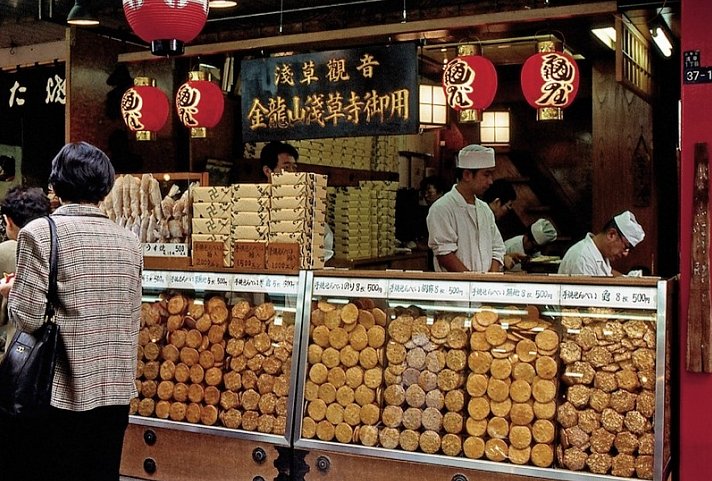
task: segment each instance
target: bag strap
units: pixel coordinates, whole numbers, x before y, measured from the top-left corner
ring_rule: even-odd
[[[55,308],[59,303],[57,292],[57,262],[58,252],[57,231],[55,221],[49,216],[46,217],[49,225],[50,239],[49,277],[46,309],[45,314],[47,320],[51,320],[55,313]]]

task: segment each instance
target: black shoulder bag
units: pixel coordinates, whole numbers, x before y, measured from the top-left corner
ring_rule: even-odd
[[[0,410],[12,416],[29,416],[41,414],[49,408],[54,374],[59,343],[59,327],[53,320],[56,305],[58,305],[57,290],[57,237],[56,226],[51,217],[46,217],[49,223],[51,246],[49,264],[49,281],[44,324],[33,333],[28,333],[18,330],[12,340],[0,365]]]

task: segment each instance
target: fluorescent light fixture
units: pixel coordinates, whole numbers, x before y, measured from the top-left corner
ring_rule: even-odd
[[[90,13],[88,6],[90,2],[87,0],[75,0],[75,4],[70,11],[67,17],[67,23],[71,25],[80,26],[94,26],[99,25],[100,21]]]
[[[611,49],[615,51],[616,37],[616,31],[614,27],[606,27],[600,28],[591,29],[591,32],[605,45]]]
[[[237,4],[237,2],[233,0],[210,0],[209,3],[209,8],[214,8],[219,9],[235,7]]]
[[[443,126],[447,124],[447,106],[444,92],[441,86],[437,85],[429,85],[421,84],[419,87],[419,101],[420,125],[428,125]]]
[[[671,57],[673,48],[671,41],[666,32],[661,26],[656,26],[652,28],[651,27],[650,32],[655,43],[657,47],[660,51],[665,57]]]

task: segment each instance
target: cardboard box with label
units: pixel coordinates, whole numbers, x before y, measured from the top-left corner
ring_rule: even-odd
[[[208,202],[211,203],[226,203],[232,201],[233,191],[231,187],[221,186],[204,187],[198,186],[191,187],[191,195],[194,203]]]
[[[230,228],[231,224],[230,219],[210,218],[205,219],[195,218],[192,221],[192,230],[193,234],[221,234],[230,235]]]

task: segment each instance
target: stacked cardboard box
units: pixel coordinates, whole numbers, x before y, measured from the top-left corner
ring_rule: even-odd
[[[334,214],[334,257],[349,259],[367,257],[371,257],[371,190],[369,186],[363,187],[345,187],[337,188],[334,195],[333,210]]]
[[[270,200],[271,188],[269,183],[260,184],[233,184],[233,206],[231,218],[231,239],[232,243],[239,242],[262,243],[267,245],[269,230]]]
[[[310,173],[290,173],[272,174],[270,222],[269,220],[269,243],[297,243],[300,247],[300,269],[316,269],[324,267],[324,239],[326,214],[327,176]]]
[[[400,137],[392,136],[378,136],[373,143],[371,170],[387,172],[398,172],[398,168],[399,150],[403,150],[400,144]]]
[[[232,244],[230,238],[230,231],[232,200],[232,188],[219,186],[211,187],[201,187],[197,186],[192,188],[191,193],[193,200],[192,243],[201,241],[218,242],[223,242],[224,266],[229,267],[233,266],[232,251]]]
[[[372,226],[371,235],[370,249],[372,257],[392,255],[395,251],[396,244],[395,239],[395,209],[396,191],[398,186],[398,182],[388,181],[361,181],[361,187],[370,189],[370,222]]]

